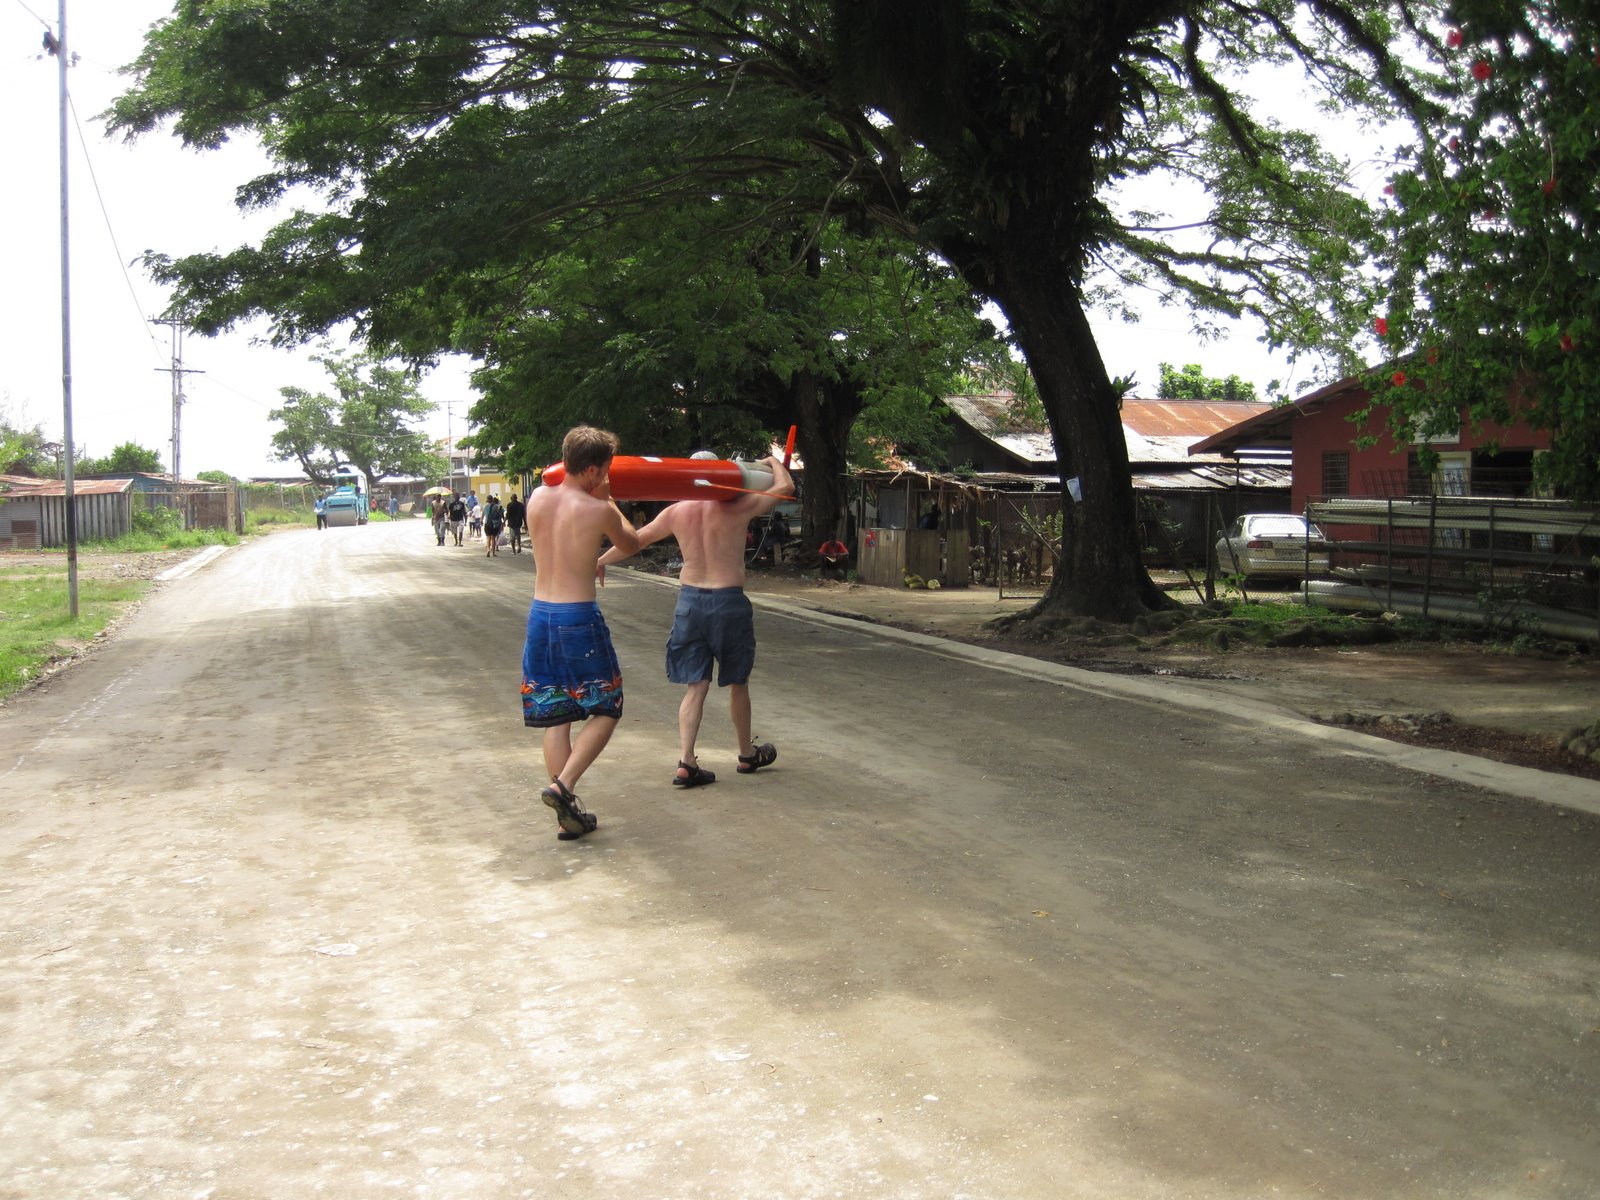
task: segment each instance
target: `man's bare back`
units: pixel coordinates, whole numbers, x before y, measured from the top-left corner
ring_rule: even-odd
[[[614,546],[631,554],[638,548],[638,536],[610,498],[609,481],[604,472],[597,477],[586,471],[579,475],[568,474],[558,487],[537,487],[526,503],[526,520],[536,571],[534,596],[539,600],[558,603],[593,601],[596,597],[596,561],[603,541],[609,537]]]
[[[670,536],[676,538],[684,564],[679,575],[680,583],[703,588],[742,587],[745,581],[745,538],[750,521],[769,512],[794,492],[790,474],[776,458],[763,460],[773,470],[774,482],[769,492],[747,494],[731,500],[697,500],[674,503],[638,531],[638,546],[649,546]],[[618,553],[607,551],[600,565],[625,559],[633,550]]]

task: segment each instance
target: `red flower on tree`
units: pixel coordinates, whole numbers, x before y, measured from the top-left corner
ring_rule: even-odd
[[[1406,374],[1402,371],[1395,371],[1390,379],[1393,386],[1398,387],[1404,385],[1407,379]]]
[[[1464,41],[1464,35],[1460,29],[1453,28],[1447,33],[1446,43],[1449,48],[1453,49],[1461,47]]]
[[[1544,194],[1548,195],[1553,193],[1557,185],[1556,178],[1552,177],[1543,182],[1542,187]]]
[[[1559,341],[1560,348],[1564,352],[1572,352],[1575,347],[1575,342],[1570,333],[1563,333]]]
[[[1481,82],[1489,80],[1493,74],[1493,68],[1491,64],[1484,60],[1475,61],[1472,67],[1472,76]]]
[[[1388,323],[1386,318],[1380,317],[1375,320],[1374,325],[1376,332],[1380,337],[1387,336],[1388,332]]]

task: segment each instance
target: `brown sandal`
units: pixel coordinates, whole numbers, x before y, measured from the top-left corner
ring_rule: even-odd
[[[688,788],[697,787],[715,782],[715,773],[702,768],[697,764],[692,765],[681,760],[678,764],[678,769],[688,773],[684,775],[675,774],[672,781],[673,785]]]
[[[772,743],[764,743],[756,746],[754,751],[750,756],[739,755],[737,771],[741,773],[753,773],[759,768],[771,765],[777,757],[777,749]]]
[[[597,817],[583,809],[576,794],[572,793],[559,779],[554,779],[550,785],[543,789],[541,795],[544,803],[555,811],[560,829],[559,838],[569,840],[583,836],[594,831],[598,825]]]

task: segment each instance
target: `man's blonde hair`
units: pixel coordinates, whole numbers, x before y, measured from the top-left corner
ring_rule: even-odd
[[[562,459],[567,472],[575,475],[591,467],[603,467],[609,464],[619,448],[619,439],[612,432],[585,425],[580,425],[571,429],[565,436],[562,445]]]

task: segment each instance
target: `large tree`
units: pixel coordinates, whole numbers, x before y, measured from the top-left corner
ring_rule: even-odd
[[[24,476],[51,477],[57,472],[61,445],[47,441],[41,424],[36,423],[31,427],[24,426],[11,412],[8,404],[0,403],[0,474],[15,474]]]
[[[375,360],[369,355],[346,356],[330,352],[312,356],[330,373],[335,393],[312,393],[295,386],[279,389],[286,403],[268,415],[283,426],[271,439],[278,459],[298,462],[310,480],[331,486],[336,468],[347,463],[360,468],[373,483],[394,476],[436,477],[448,470],[445,458],[432,448],[426,434],[409,426],[433,410],[434,405],[420,394],[413,371]]]
[[[625,228],[586,238],[546,264],[538,288],[498,322],[477,349],[488,364],[474,376],[485,397],[474,409],[476,445],[508,447],[507,466],[524,469],[550,461],[566,428],[579,419],[600,423],[620,434],[625,448],[673,455],[704,448],[759,456],[791,424],[799,426],[798,450],[806,465],[801,544],[814,546],[836,534],[845,505],[845,452],[857,423],[907,439],[934,440],[939,401],[964,363],[1004,352],[992,326],[978,316],[971,292],[942,265],[902,241],[871,230],[850,234],[838,220],[810,226],[754,224],[738,236],[719,238],[715,254],[698,244],[711,217],[652,213],[653,237]]]
[[[132,473],[160,474],[164,469],[158,452],[130,441],[118,445],[107,455],[102,458],[80,457],[75,463],[75,473],[85,476],[125,474]]]
[[[1180,369],[1162,361],[1159,365],[1158,397],[1164,399],[1255,401],[1257,397],[1254,385],[1236,374],[1225,377],[1206,377],[1200,364],[1187,364]]]
[[[173,19],[153,31],[114,124],[135,133],[172,117],[180,137],[207,146],[244,127],[259,132],[282,169],[244,189],[247,202],[269,202],[298,184],[322,187],[333,208],[288,219],[257,248],[157,265],[206,326],[265,311],[291,339],[351,317],[374,343],[428,354],[479,324],[571,236],[686,198],[763,202],[769,219],[819,220],[830,213],[887,228],[946,259],[977,293],[1000,306],[1036,380],[1064,472],[1081,480],[1083,501],[1070,507],[1070,558],[1042,605],[1121,618],[1165,602],[1143,570],[1117,397],[1086,317],[1098,270],[1227,316],[1258,315],[1274,341],[1303,346],[1338,341],[1368,308],[1359,273],[1370,217],[1313,137],[1253,116],[1241,82],[1251,66],[1297,60],[1333,103],[1383,111],[1422,104],[1390,47],[1412,21],[1412,6],[1336,0],[1122,0],[842,0],[745,6],[710,0],[624,6],[602,0],[532,4],[492,0],[182,2]],[[1187,223],[1112,202],[1113,184],[1164,178],[1192,195],[1200,211]]]
[[[1600,498],[1600,202],[1600,11],[1592,3],[1562,0],[1514,4],[1461,0],[1452,9],[1457,23],[1441,34],[1444,69],[1435,81],[1444,115],[1401,151],[1387,222],[1392,285],[1375,314],[1376,333],[1389,361],[1376,380],[1375,401],[1383,406],[1400,444],[1457,426],[1463,409],[1471,421],[1509,422],[1520,399],[1534,425],[1555,432],[1552,453],[1537,460],[1545,483],[1573,496]]]

